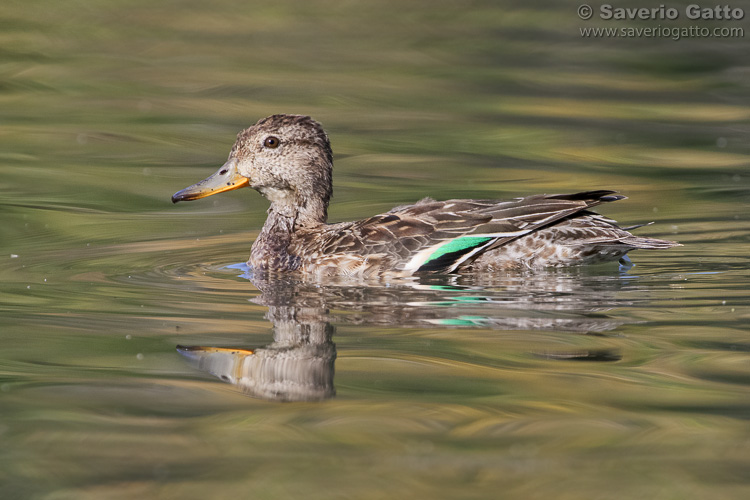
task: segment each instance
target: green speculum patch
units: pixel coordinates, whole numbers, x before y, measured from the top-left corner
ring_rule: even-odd
[[[494,238],[488,237],[462,237],[449,242],[439,248],[427,259],[423,265],[439,258],[446,254],[458,252],[463,253],[463,251],[477,247],[482,245]]]

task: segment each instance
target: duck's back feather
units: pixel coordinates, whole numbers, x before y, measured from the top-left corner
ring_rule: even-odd
[[[618,258],[632,248],[664,248],[676,244],[662,240],[638,238],[618,227],[615,223],[587,210],[596,205],[626,198],[611,191],[590,191],[566,195],[536,195],[509,201],[481,200],[456,200],[438,201],[426,198],[414,204],[397,207],[388,212],[355,222],[329,225],[323,230],[301,235],[299,254],[309,257],[306,264],[311,267],[325,266],[324,274],[357,274],[365,275],[390,273],[403,275],[453,272],[473,265],[488,266],[493,259],[499,263],[505,261],[504,253],[511,254],[521,263],[539,260],[540,265],[558,265],[554,259],[530,259],[543,250],[561,247],[591,247],[599,251],[602,245],[611,247],[611,258]],[[517,259],[524,240],[529,242],[527,259]],[[509,253],[501,250],[512,242],[516,242]],[[529,237],[539,231],[540,237]],[[574,255],[569,263],[576,263]]]

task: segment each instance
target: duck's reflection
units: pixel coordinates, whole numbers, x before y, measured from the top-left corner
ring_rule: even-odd
[[[255,276],[246,270],[244,275],[261,293],[252,301],[268,307],[266,317],[273,325],[273,343],[254,349],[201,346],[177,346],[178,351],[197,368],[239,387],[251,396],[280,401],[313,401],[326,399],[336,395],[333,381],[336,347],[332,340],[335,323],[378,325],[406,327],[480,327],[501,330],[548,330],[601,335],[620,326],[624,321],[605,314],[609,310],[631,304],[619,293],[629,282],[621,276],[576,275],[569,273],[538,273],[492,280],[461,277],[381,284],[313,283]],[[621,358],[616,351],[582,351],[543,353],[550,359],[613,361]]]
[[[311,401],[327,399],[336,394],[333,383],[336,348],[332,340],[334,326],[325,319],[327,313],[321,303],[313,307],[303,301],[298,303],[294,300],[297,294],[292,281],[278,281],[251,279],[261,293],[254,301],[269,307],[266,316],[273,325],[273,343],[261,348],[251,350],[200,346],[177,346],[178,351],[198,368],[240,388],[248,394],[256,397],[281,401]]]

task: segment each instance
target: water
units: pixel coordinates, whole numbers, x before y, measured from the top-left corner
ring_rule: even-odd
[[[750,352],[748,106],[746,39],[581,39],[573,1],[519,6],[510,2],[375,4],[330,1],[305,3],[45,2],[5,4],[1,15],[0,252],[0,498],[386,498],[746,498],[749,484]],[[600,210],[625,224],[657,221],[637,233],[678,240],[685,246],[666,251],[634,252],[629,271],[613,265],[506,276],[460,276],[378,283],[263,281],[241,265],[266,215],[262,197],[247,189],[188,204],[171,205],[170,194],[217,170],[239,130],[276,111],[311,114],[327,127],[336,157],[332,222],[364,217],[425,196],[503,198],[524,194],[615,188],[630,198]]]

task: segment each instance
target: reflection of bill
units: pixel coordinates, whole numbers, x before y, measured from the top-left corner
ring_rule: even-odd
[[[251,396],[280,401],[311,401],[327,399],[335,394],[333,383],[335,352],[335,345],[331,342],[315,344],[280,345],[276,343],[254,350],[192,346],[178,346],[177,350],[196,367],[240,388]]]

